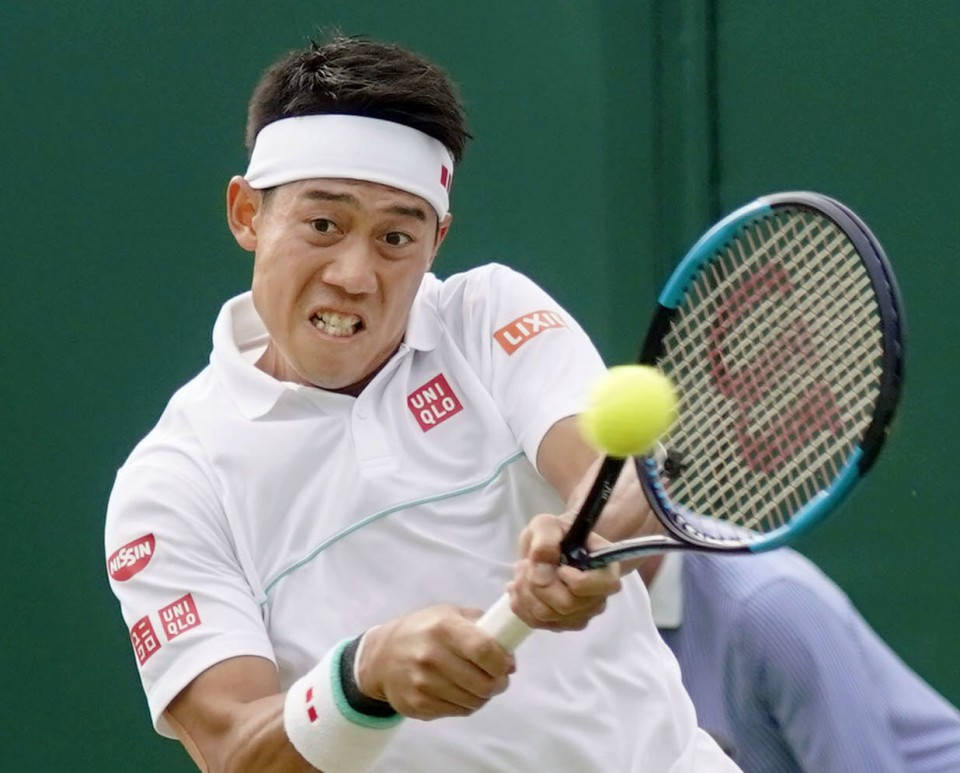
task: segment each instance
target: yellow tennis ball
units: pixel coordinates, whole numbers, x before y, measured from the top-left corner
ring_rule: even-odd
[[[589,394],[585,411],[579,415],[579,425],[583,435],[591,445],[610,456],[623,458],[648,453],[656,441],[670,426],[676,418],[678,400],[676,391],[670,379],[653,366],[625,365],[612,367],[593,387]]]

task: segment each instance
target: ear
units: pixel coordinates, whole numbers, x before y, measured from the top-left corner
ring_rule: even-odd
[[[440,247],[444,240],[449,230],[453,218],[452,214],[448,212],[440,221],[438,225],[435,243],[429,265],[428,270],[432,266]]]
[[[247,251],[254,252],[257,246],[256,217],[262,206],[263,199],[260,191],[252,188],[244,178],[239,176],[234,176],[229,182],[226,194],[226,212],[228,225],[238,244]]]

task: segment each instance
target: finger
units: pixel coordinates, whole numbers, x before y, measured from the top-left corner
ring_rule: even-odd
[[[495,693],[498,680],[506,677],[514,667],[514,657],[491,637],[466,618],[454,618],[450,628],[445,649],[434,654],[430,660],[423,663],[426,669],[441,676],[444,680],[477,697],[485,700]]]
[[[558,622],[564,618],[589,614],[603,604],[606,598],[605,594],[574,596],[566,586],[558,579],[547,585],[537,585],[529,581],[529,572],[534,570],[518,567],[514,580],[506,587],[511,596],[511,600],[519,609],[513,610],[524,620],[524,612],[537,623]]]
[[[516,664],[514,656],[491,636],[473,624],[483,614],[480,610],[462,609],[465,618],[472,622],[461,630],[451,631],[450,642],[451,648],[456,654],[472,664],[490,678],[496,679],[515,672]]]
[[[473,622],[475,622],[484,615],[484,610],[476,608],[464,607],[458,607],[458,611],[460,615]]]
[[[421,718],[452,713],[459,715],[473,712],[485,703],[488,696],[477,695],[456,682],[463,676],[458,671],[457,664],[461,659],[448,651],[442,653],[434,653],[429,660],[413,661],[408,663],[400,679],[394,682],[387,695],[388,701],[404,714]],[[490,679],[483,672],[479,678]],[[455,707],[457,711],[449,712],[450,707]]]
[[[471,696],[472,705],[480,705],[491,697],[504,689],[508,678],[506,673],[496,677],[492,676],[471,661],[451,653],[451,659],[437,663],[437,672],[445,684],[449,684],[458,694],[462,692],[467,693]],[[438,692],[437,695],[460,705],[466,705],[459,700],[455,700],[453,694],[448,695]]]
[[[533,595],[528,587],[515,583],[509,583],[508,588],[511,598],[511,605],[515,613],[529,625],[533,627],[555,630],[581,630],[593,616],[602,612],[606,604],[605,598],[598,598],[582,604],[581,608],[568,612],[562,612]]]
[[[586,596],[574,596],[563,583],[558,581],[546,587],[530,586],[520,590],[529,600],[529,605],[534,614],[542,621],[552,620],[557,621],[567,618],[571,618],[593,613],[604,604],[608,594],[603,593]]]
[[[621,587],[620,566],[615,562],[609,565],[595,569],[582,570],[566,565],[557,568],[557,580],[575,597],[584,599],[599,596],[605,597],[619,591]]]
[[[560,579],[561,573],[567,574],[569,570],[578,571],[569,567],[558,567],[548,566],[550,573],[550,581],[545,581],[540,570],[545,566],[541,564],[531,565],[528,561],[518,562],[515,572],[515,581],[533,598],[550,607],[559,615],[572,614],[586,607],[598,597],[605,596],[602,592],[588,592],[591,586],[577,594],[573,594],[564,582]],[[595,581],[594,585],[600,585]]]

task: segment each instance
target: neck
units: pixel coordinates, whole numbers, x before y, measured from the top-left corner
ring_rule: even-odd
[[[289,365],[272,340],[270,340],[265,350],[255,364],[255,367],[279,380],[310,386],[327,391],[357,397],[370,382],[390,360],[399,348],[399,341],[396,347],[384,361],[368,374],[358,381],[340,388],[330,388],[310,382]]]

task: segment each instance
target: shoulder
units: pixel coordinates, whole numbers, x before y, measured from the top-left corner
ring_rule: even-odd
[[[451,275],[443,280],[430,273],[424,279],[421,289],[421,299],[442,314],[468,314],[476,312],[504,300],[505,295],[528,292],[542,292],[538,285],[527,276],[505,265],[493,262]]]
[[[701,554],[684,558],[684,582],[692,582],[691,603],[717,604],[729,626],[728,655],[752,673],[757,668],[770,682],[766,688],[773,690],[784,681],[798,684],[823,670],[825,658],[855,657],[865,624],[843,591],[810,561],[789,548],[758,555],[730,557]],[[689,614],[696,614],[695,609],[688,609]]]
[[[780,594],[795,590],[808,592],[823,599],[825,603],[847,606],[849,602],[841,590],[829,577],[807,558],[790,548],[781,548],[774,551],[753,555],[722,556],[705,553],[691,553],[684,556],[683,567],[685,581],[701,588],[720,588],[725,598],[732,598],[742,605],[772,593]]]
[[[176,500],[189,500],[208,510],[217,508],[214,478],[202,440],[196,426],[197,417],[205,416],[209,420],[211,408],[218,402],[210,399],[212,391],[217,390],[209,367],[174,393],[154,427],[140,440],[117,471],[107,510],[107,531],[114,529],[134,511],[141,511],[152,502],[172,502]]]
[[[170,398],[157,422],[133,449],[120,470],[140,465],[162,466],[176,459],[187,457],[197,457],[200,453],[200,442],[195,420],[198,416],[209,415],[210,410],[221,402],[213,395],[217,390],[213,371],[209,366],[177,390]]]
[[[418,298],[418,304],[429,309],[431,313],[454,337],[465,336],[469,338],[478,334],[491,337],[490,341],[498,341],[507,354],[511,354],[519,344],[548,329],[562,329],[577,337],[585,334],[575,319],[547,292],[529,277],[507,266],[497,263],[489,263],[441,280],[431,274],[425,277]]]

